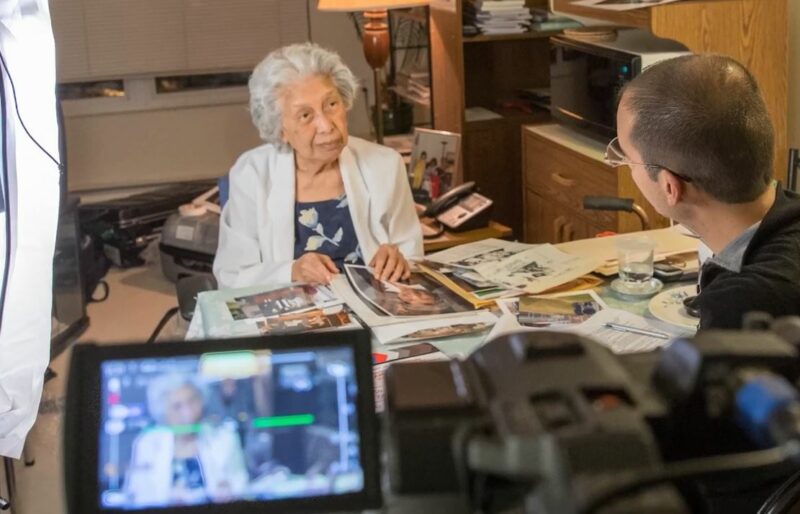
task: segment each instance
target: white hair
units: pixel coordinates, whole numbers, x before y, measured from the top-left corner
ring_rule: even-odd
[[[285,149],[281,136],[282,116],[279,99],[280,89],[300,79],[316,75],[328,77],[333,83],[342,99],[347,111],[351,108],[356,98],[358,90],[358,81],[352,72],[344,63],[338,54],[313,43],[301,43],[283,47],[272,52],[256,66],[249,80],[250,102],[250,109],[252,120],[264,141]]]
[[[195,390],[205,407],[206,389],[203,385],[190,376],[178,374],[165,374],[154,378],[148,383],[147,390],[147,400],[149,413],[156,423],[161,425],[165,424],[166,404],[168,395],[187,385]]]

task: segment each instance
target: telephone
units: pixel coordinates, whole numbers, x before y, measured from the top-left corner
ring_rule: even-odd
[[[433,217],[448,229],[457,232],[464,231],[487,226],[490,220],[491,208],[493,204],[492,200],[478,193],[475,182],[468,182],[454,188],[436,200],[423,212],[422,216]]]

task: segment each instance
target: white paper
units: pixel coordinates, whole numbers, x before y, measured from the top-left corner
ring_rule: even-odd
[[[476,271],[488,280],[530,293],[539,293],[563,284],[589,273],[599,265],[599,261],[565,253],[548,244],[536,246],[498,261],[491,261],[482,263],[475,266]]]
[[[695,332],[678,328],[659,321],[647,318],[626,311],[605,308],[584,323],[577,325],[566,325],[541,328],[527,327],[518,323],[515,315],[504,313],[498,320],[486,338],[487,342],[510,333],[543,331],[573,332],[587,337],[607,347],[613,352],[617,354],[635,353],[652,351],[667,344],[672,338],[692,336]],[[669,335],[671,339],[666,339],[625,332],[621,332],[605,327],[605,323],[616,323],[642,329],[664,333]]]
[[[674,326],[628,312],[616,309],[604,309],[585,322],[575,327],[574,331],[591,338],[607,347],[617,354],[635,353],[651,351],[666,345],[672,338],[693,335],[693,331],[679,329]],[[615,323],[641,329],[668,334],[668,339],[618,331],[605,326],[606,323]]]
[[[397,343],[403,343],[412,341],[414,340],[406,337],[417,331],[425,329],[433,329],[443,327],[449,327],[462,324],[475,324],[480,323],[494,325],[497,320],[497,316],[486,310],[480,310],[470,314],[442,319],[431,319],[415,322],[410,322],[379,327],[375,327],[372,331],[374,336],[380,344]],[[428,338],[426,340],[430,341],[432,339]]]
[[[473,269],[477,265],[498,261],[509,257],[532,247],[532,245],[495,239],[488,239],[480,241],[461,245],[426,256],[428,260],[448,265]]]
[[[571,3],[577,6],[590,7],[598,9],[616,11],[624,11],[638,9],[675,2],[680,0],[637,0],[633,3],[622,0],[576,0]]]

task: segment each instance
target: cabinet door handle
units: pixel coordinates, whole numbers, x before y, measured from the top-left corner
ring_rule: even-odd
[[[572,241],[575,239],[574,235],[574,230],[573,226],[571,222],[569,222],[565,224],[564,229],[564,240],[565,242]]]
[[[555,172],[551,174],[551,180],[564,187],[572,187],[576,185],[576,181],[575,180],[563,175],[559,172]]]
[[[558,216],[553,223],[553,229],[554,243],[558,243],[565,242],[563,238],[564,236],[563,231],[566,220],[563,216]]]

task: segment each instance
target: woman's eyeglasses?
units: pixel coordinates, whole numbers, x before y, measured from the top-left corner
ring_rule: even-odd
[[[693,182],[691,178],[673,171],[666,167],[656,164],[639,163],[630,161],[625,155],[619,143],[619,138],[615,137],[607,146],[604,156],[604,161],[611,166],[616,167],[624,165],[629,166],[634,165],[638,165],[650,168],[663,169],[685,182],[689,183]]]

